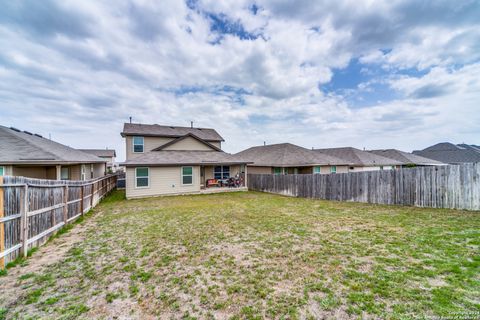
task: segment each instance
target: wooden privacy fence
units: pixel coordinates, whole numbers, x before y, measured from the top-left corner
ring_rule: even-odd
[[[116,187],[117,175],[110,175],[98,179],[86,181],[68,181],[46,180],[10,176],[0,177],[0,269],[4,267],[6,263],[20,256],[26,256],[28,249],[41,245],[46,242],[53,233],[63,226],[73,221],[98,204],[103,197]]]
[[[480,210],[480,164],[466,164],[462,165],[455,165],[431,167],[401,168],[403,169],[336,174],[308,174],[286,175],[254,174],[248,174],[248,189],[253,190],[292,196],[330,200],[363,202],[368,203],[406,205],[424,207]]]

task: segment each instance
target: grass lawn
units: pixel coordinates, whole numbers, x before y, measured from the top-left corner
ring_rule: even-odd
[[[473,312],[480,316],[480,212],[386,206],[301,199],[251,192],[156,198],[126,201],[121,192],[116,192],[100,204],[88,219],[85,237],[71,248],[62,259],[38,273],[24,274],[16,279],[18,299],[8,305],[0,306],[0,318],[113,318],[166,319],[175,318],[224,319],[297,318],[312,319],[387,318],[396,319],[435,316],[451,316],[458,312]],[[37,252],[29,260],[36,259]]]

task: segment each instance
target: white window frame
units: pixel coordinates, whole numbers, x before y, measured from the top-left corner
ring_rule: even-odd
[[[61,167],[60,172],[60,179],[63,180],[69,180],[70,178],[70,168],[68,167]],[[63,172],[65,169],[67,173],[67,177],[65,178],[63,178]]]
[[[194,175],[194,171],[193,166],[182,166],[181,169],[181,182],[182,186],[188,186],[193,185],[194,179],[193,180]],[[184,176],[191,176],[192,178],[192,182],[190,184],[186,184],[182,181],[185,181],[183,180]],[[185,168],[191,168],[192,170],[192,171],[191,175],[184,175],[183,173],[183,169]]]
[[[85,164],[82,164],[81,167],[81,180],[83,181],[87,180],[84,178],[86,178],[86,174],[85,170],[86,172]]]
[[[214,178],[218,180],[229,179],[231,176],[230,171],[231,173],[231,166],[225,165],[220,165],[218,166],[214,166],[213,171]],[[215,174],[219,172],[214,171],[216,167],[221,167],[220,173],[221,177],[220,179],[215,178]],[[224,177],[224,173],[227,173],[227,171],[223,169],[225,168],[228,167],[228,177],[226,178],[222,178]]]
[[[2,170],[1,174],[0,175],[1,176],[5,176],[5,170],[6,172],[5,166],[0,166],[0,167]]]
[[[337,172],[337,166],[330,166],[330,173],[336,174]]]
[[[144,153],[145,148],[144,137],[142,136],[133,136],[132,139],[132,152],[135,153]],[[142,140],[142,144],[135,144],[135,138],[141,138]],[[142,146],[142,151],[135,151],[135,146],[137,146],[140,145]]]
[[[320,174],[321,172],[321,166],[314,166],[313,169],[313,174]],[[316,168],[318,168],[318,172],[316,172]]]
[[[150,172],[149,167],[137,167],[133,170],[135,170],[135,188],[138,189],[143,189],[150,188]],[[138,182],[137,178],[143,178],[147,178],[147,186],[138,186],[137,183]],[[147,175],[146,177],[144,176],[138,177],[137,174],[137,170],[139,169],[147,169]]]

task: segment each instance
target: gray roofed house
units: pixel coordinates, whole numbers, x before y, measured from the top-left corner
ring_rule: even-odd
[[[289,143],[282,143],[276,144],[252,147],[237,153],[236,156],[240,156],[253,162],[252,166],[286,167],[296,167],[320,165],[344,165],[348,163],[342,159],[332,156],[317,153],[305,148]]]
[[[421,156],[446,163],[452,164],[471,163],[475,163],[480,162],[480,152],[475,150],[475,146],[471,146],[467,147],[460,145],[456,145],[452,143],[444,142],[443,143],[439,143],[429,147],[422,150],[417,150],[413,151],[413,154]]]
[[[126,123],[121,134],[126,140],[126,160],[122,165],[126,167],[126,198],[132,198],[161,195],[211,192],[215,191],[246,190],[246,165],[249,161],[237,156],[226,153],[221,150],[221,144],[224,140],[214,129],[155,125],[135,124]]]
[[[379,166],[398,165],[403,164],[399,161],[381,156],[364,151],[356,148],[350,147],[339,147],[341,148],[336,148],[314,149],[314,151],[342,159],[347,162],[351,165],[356,166]]]
[[[0,126],[0,175],[13,175],[44,179],[60,179],[83,180],[105,175],[105,170],[106,160],[42,137],[42,136],[25,131],[21,131],[17,129]]]
[[[348,168],[348,162],[342,159],[332,156],[318,153],[308,149],[289,143],[276,144],[252,147],[235,154],[236,155],[254,163],[248,165],[249,169],[249,173],[266,174],[301,174],[324,173],[329,173],[344,172],[343,168]]]
[[[225,140],[214,129],[208,128],[187,127],[152,124],[124,123],[124,128],[122,134],[121,132],[122,137],[131,136],[149,136],[168,137],[172,137],[176,138],[181,137],[187,134],[193,134],[201,139],[209,142],[214,141],[220,142]]]
[[[396,160],[401,162],[403,166],[409,166],[413,165],[418,166],[432,166],[447,165],[442,162],[427,158],[417,155],[399,150],[395,149],[381,149],[377,150],[373,150],[367,151],[377,155]]]

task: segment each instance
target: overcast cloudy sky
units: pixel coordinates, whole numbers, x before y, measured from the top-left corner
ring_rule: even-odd
[[[125,147],[119,133],[130,115],[135,122],[188,126],[192,119],[198,126],[215,128],[226,139],[225,150],[233,153],[252,145],[267,143],[290,142],[307,147],[353,146],[361,148],[398,148],[410,151],[443,141],[480,144],[480,1],[261,1],[61,1],[2,1],[0,15],[0,124],[38,133],[77,148],[116,148],[122,161]]]

